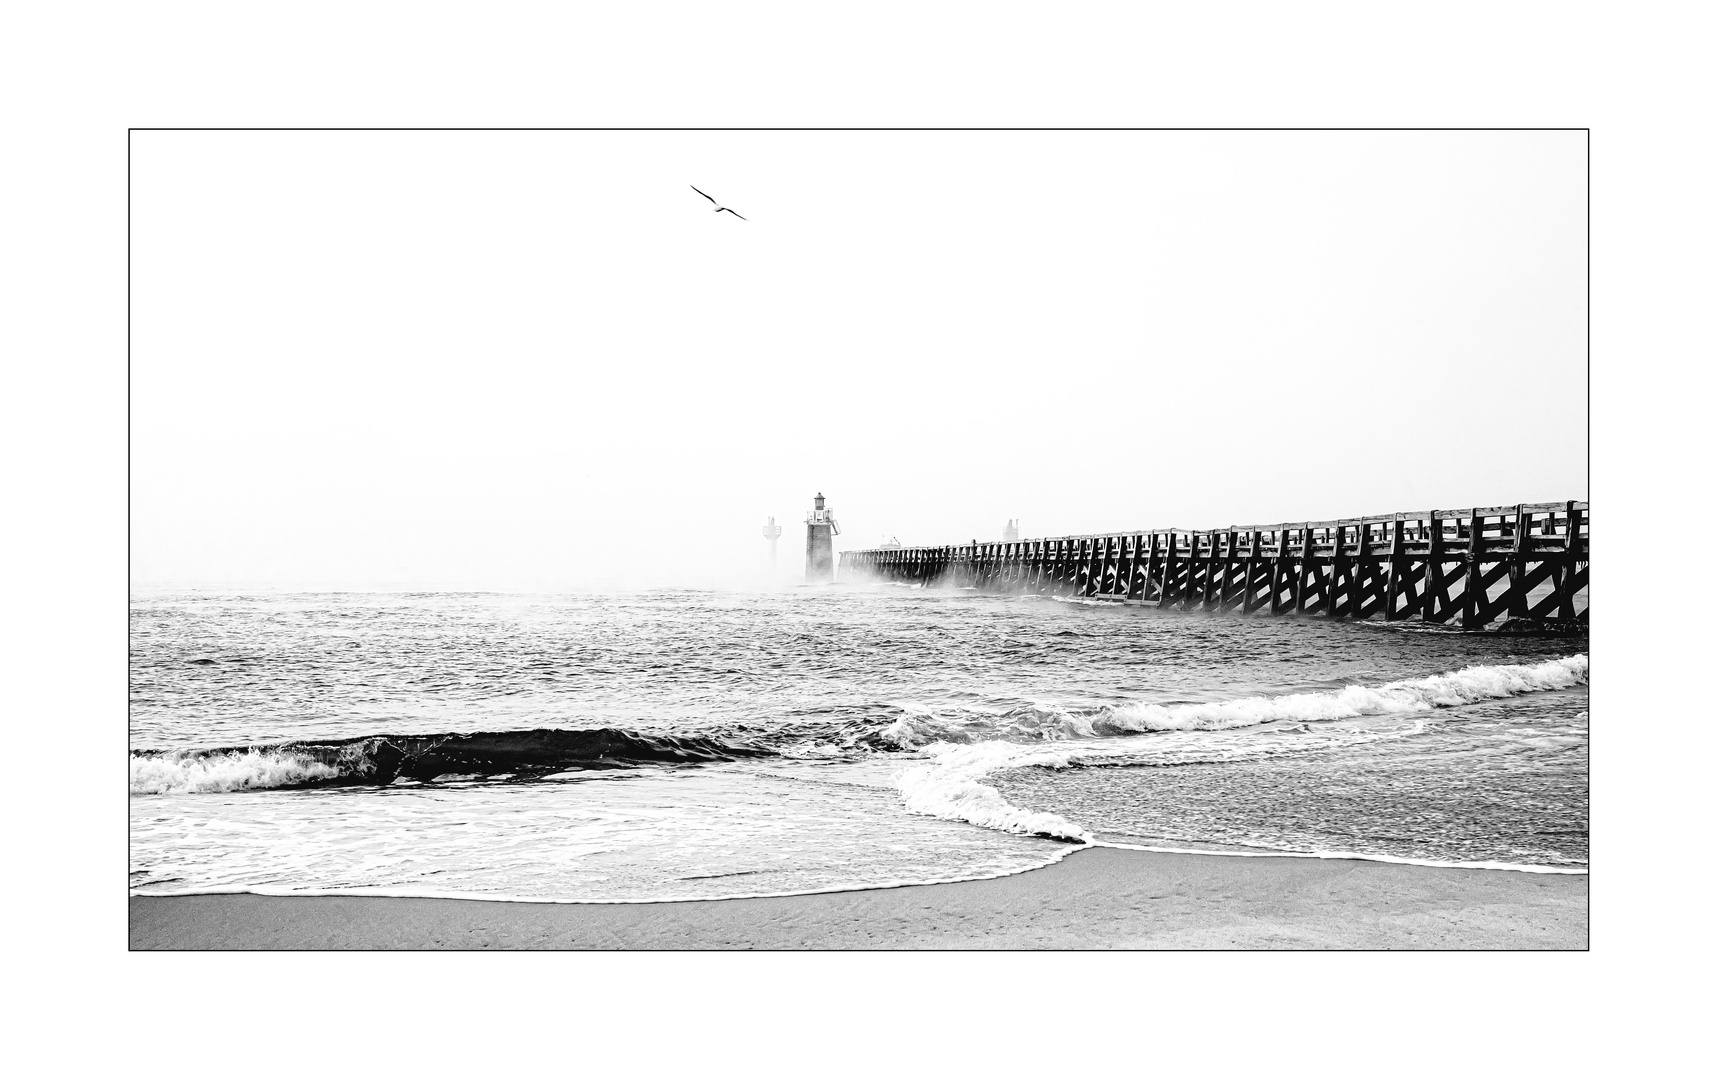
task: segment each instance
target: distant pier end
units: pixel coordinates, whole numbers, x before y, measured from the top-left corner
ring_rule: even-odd
[[[783,532],[782,526],[778,525],[774,516],[769,516],[761,534],[769,543],[769,559],[770,573],[773,579],[777,568],[777,542]]]
[[[1183,609],[1395,621],[1410,619],[1480,630],[1495,622],[1586,627],[1590,520],[1588,502],[1570,501],[1401,513],[1201,531],[1175,529],[939,547],[882,548],[842,553],[842,577],[975,588],[981,591],[1051,594]]]
[[[805,579],[807,584],[817,584],[833,582],[835,574],[835,563],[832,538],[840,532],[831,510],[827,508],[824,496],[820,491],[815,497],[813,510],[807,514],[806,564]]]

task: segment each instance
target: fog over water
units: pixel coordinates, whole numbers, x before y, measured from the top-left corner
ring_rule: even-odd
[[[131,555],[136,582],[339,589],[402,586],[504,589],[760,584],[768,561],[764,517],[782,521],[781,581],[796,581],[811,495],[823,490],[843,527],[837,547],[995,539],[1010,517],[1030,536],[1154,527],[1208,527],[1388,511],[1585,497],[1585,135],[1579,132],[1261,133],[1139,132],[147,132],[132,135]],[[1531,402],[1532,437],[1485,402]],[[693,184],[745,215],[715,214]]]

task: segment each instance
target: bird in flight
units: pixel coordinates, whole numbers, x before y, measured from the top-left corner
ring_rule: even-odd
[[[748,220],[734,210],[722,206],[712,197],[698,189],[694,185],[690,185],[694,191],[696,191],[715,205],[715,212],[727,212],[743,220]]]

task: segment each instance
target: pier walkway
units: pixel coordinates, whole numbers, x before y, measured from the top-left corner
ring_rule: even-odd
[[[1587,623],[1589,516],[1584,500],[1402,513],[1213,530],[1161,530],[1034,539],[955,546],[883,548],[841,552],[838,578],[844,582],[872,580],[972,588],[985,592],[1046,594],[1103,599],[1170,608],[1361,619],[1416,620],[1478,630],[1501,620],[1574,626]]]

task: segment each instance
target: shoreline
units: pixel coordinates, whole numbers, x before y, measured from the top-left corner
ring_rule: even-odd
[[[1079,849],[1048,865],[1001,877],[949,883],[751,898],[630,903],[572,903],[366,896],[293,896],[229,893],[128,897],[128,941],[130,950],[354,949],[358,950],[613,949],[1531,949],[1588,949],[1588,875],[1424,866],[1408,863],[1266,855],[1248,857],[1093,847]]]

